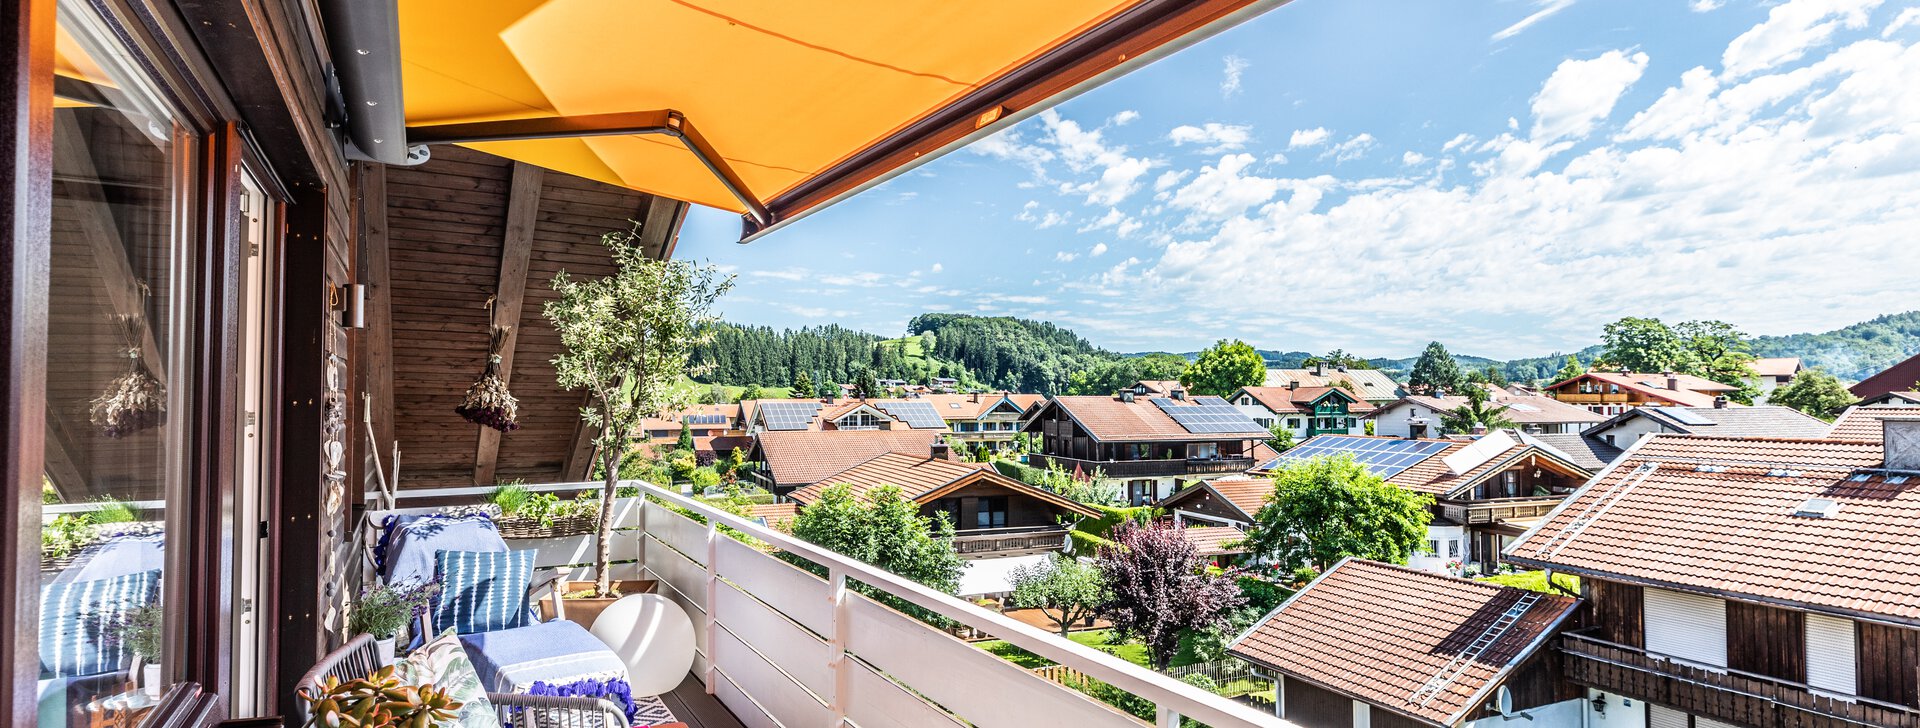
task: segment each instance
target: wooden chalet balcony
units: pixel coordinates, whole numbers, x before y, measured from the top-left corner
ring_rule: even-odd
[[[1563,392],[1554,394],[1554,399],[1571,404],[1605,404],[1626,403],[1630,401],[1628,393],[1589,393]]]
[[[994,554],[1007,555],[1058,551],[1064,548],[1068,538],[1066,526],[1050,525],[1046,526],[962,530],[957,532],[954,542],[956,550],[963,555],[975,555]]]
[[[1441,503],[1442,514],[1451,521],[1467,524],[1490,524],[1511,518],[1527,518],[1545,515],[1562,502],[1564,496],[1549,497],[1529,497]]]
[[[1566,634],[1560,642],[1566,676],[1575,683],[1675,708],[1696,715],[1734,724],[1767,728],[1859,728],[1866,725],[1894,728],[1920,728],[1920,710],[1859,697],[1838,697],[1816,692],[1803,684],[1722,668],[1703,666],[1582,635]]]
[[[1109,478],[1143,478],[1242,472],[1257,465],[1251,457],[1226,457],[1203,459],[1090,460],[1034,453],[1029,455],[1029,464],[1035,467],[1045,469],[1049,463],[1057,464],[1064,470],[1071,471],[1077,466],[1090,475],[1095,468],[1101,469]]]
[[[629,481],[644,497],[620,499],[615,509],[614,577],[655,579],[657,591],[682,607],[695,623],[696,653],[691,678],[744,725],[1015,727],[1042,725],[1141,728],[1141,721],[984,651],[849,587],[852,581],[1142,697],[1156,706],[1158,726],[1179,726],[1184,715],[1216,728],[1292,728],[1276,717],[1102,652],[715,508],[705,502],[637,481]],[[536,551],[535,565],[586,577],[594,546],[591,536],[508,540],[510,549]],[[997,550],[1022,540],[1058,549],[1065,534],[1051,526],[1043,530],[1012,528],[963,535],[964,548]],[[479,503],[489,488],[403,490],[397,505]],[[599,487],[594,482],[529,485],[536,492],[570,492]],[[799,568],[775,555],[783,551],[817,565],[817,571]]]

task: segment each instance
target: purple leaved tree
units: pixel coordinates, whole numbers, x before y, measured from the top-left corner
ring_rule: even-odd
[[[1108,537],[1114,544],[1100,549],[1096,561],[1103,575],[1108,596],[1098,613],[1124,635],[1144,642],[1155,668],[1165,669],[1178,651],[1181,637],[1188,632],[1199,632],[1224,626],[1230,612],[1247,601],[1232,578],[1209,574],[1195,547],[1174,526],[1163,524],[1138,524],[1128,521],[1113,528]]]

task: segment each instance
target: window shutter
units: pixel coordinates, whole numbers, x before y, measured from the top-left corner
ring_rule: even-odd
[[[1371,707],[1368,703],[1355,699],[1352,703],[1353,708],[1352,728],[1370,728]]]
[[[1857,692],[1856,671],[1856,644],[1855,626],[1852,620],[1808,612],[1805,617],[1807,674],[1806,683],[1816,690],[1840,696],[1852,696]]]
[[[1716,598],[1647,587],[1644,593],[1645,646],[1648,652],[1711,667],[1725,667],[1727,663],[1726,611],[1724,601]]]
[[[1688,715],[1681,711],[1653,704],[1647,704],[1647,728],[1689,728]]]

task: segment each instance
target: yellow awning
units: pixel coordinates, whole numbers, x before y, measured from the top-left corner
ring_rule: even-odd
[[[776,2],[761,0],[400,0],[401,67],[408,127],[668,110],[681,112],[743,184],[747,195],[769,207],[773,223],[783,222],[1019,116],[1037,111],[1083,84],[1277,4],[1274,0],[999,0],[972,3],[947,0],[835,0],[831,2]],[[617,135],[467,143],[482,151],[609,183],[736,212],[750,209],[678,139],[660,135]]]

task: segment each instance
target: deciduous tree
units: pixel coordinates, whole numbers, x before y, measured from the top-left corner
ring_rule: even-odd
[[[814,544],[879,567],[949,594],[958,588],[962,564],[953,546],[954,526],[943,513],[933,518],[920,515],[918,504],[906,498],[898,487],[886,484],[866,491],[864,497],[855,495],[850,486],[838,484],[824,488],[816,500],[801,508],[789,527],[793,535]]]
[[[1018,567],[1011,572],[1010,580],[1013,587],[1012,602],[1016,607],[1038,609],[1058,623],[1060,636],[1067,637],[1072,624],[1091,615],[1104,602],[1102,572],[1096,567],[1065,554],[1057,554],[1044,563]]]
[[[1789,407],[1826,420],[1831,420],[1845,408],[1859,401],[1838,379],[1819,367],[1800,372],[1786,385],[1776,388],[1767,398],[1768,403]]]
[[[1657,318],[1624,317],[1603,327],[1603,351],[1601,358],[1612,368],[1619,368],[1634,372],[1653,373],[1686,371],[1689,358],[1688,350],[1677,333]]]
[[[1194,395],[1225,396],[1242,387],[1258,385],[1265,380],[1265,361],[1253,347],[1240,340],[1229,341],[1222,339],[1213,346],[1201,352],[1195,362],[1182,373],[1180,381]]]
[[[1492,403],[1490,392],[1483,386],[1471,385],[1463,392],[1469,402],[1446,412],[1440,413],[1444,429],[1455,434],[1467,434],[1472,432],[1476,425],[1483,426],[1487,431],[1515,428],[1515,423],[1505,415],[1509,410],[1509,406]]]
[[[1581,363],[1577,355],[1569,354],[1566,358],[1566,362],[1554,376],[1552,383],[1560,383],[1584,375],[1587,371],[1586,366]]]
[[[1269,559],[1288,572],[1307,565],[1326,570],[1342,558],[1350,556],[1392,563],[1404,563],[1414,547],[1425,542],[1432,498],[1388,484],[1346,455],[1298,460],[1271,475],[1275,488],[1268,501],[1256,514],[1245,543],[1249,552]]]
[[[1140,524],[1125,520],[1109,533],[1112,545],[1100,548],[1097,559],[1108,597],[1097,611],[1123,635],[1143,642],[1154,666],[1163,670],[1177,653],[1182,635],[1216,628],[1246,599],[1231,578],[1208,573],[1193,544],[1168,523]]]

